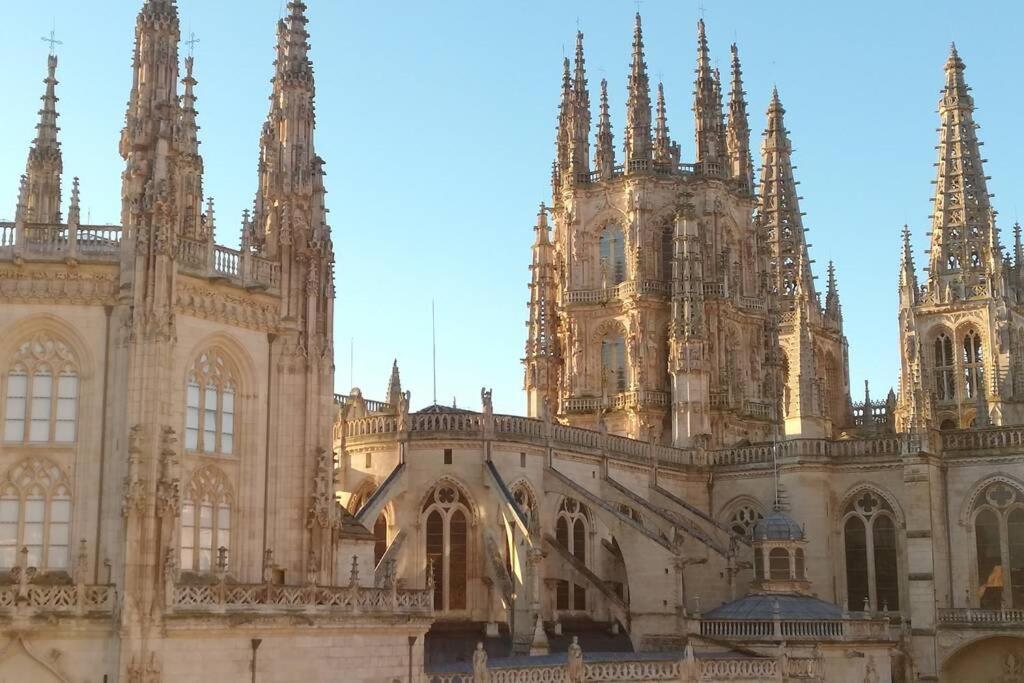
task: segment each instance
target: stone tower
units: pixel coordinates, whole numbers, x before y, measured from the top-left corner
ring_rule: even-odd
[[[621,165],[616,163],[606,82],[602,81],[593,165],[589,162],[590,104],[585,70],[582,34],[578,34],[574,65],[564,61],[552,185],[553,236],[548,237],[547,215],[539,216],[534,248],[525,379],[529,416],[540,416],[546,405],[565,423],[676,445],[766,440],[780,433],[781,383],[775,296],[770,280],[770,249],[753,217],[756,205],[750,161],[749,132],[738,57],[734,49],[728,118],[723,113],[721,78],[711,64],[703,22],[699,22],[694,102],[696,163],[680,163],[680,146],[670,138],[663,86],[659,84],[653,110],[639,14],[635,22]]]
[[[825,307],[821,305],[814,283],[793,171],[790,140],[784,122],[784,111],[777,90],[773,90],[762,143],[762,165],[756,225],[770,252],[769,287],[777,293],[780,311],[778,335],[782,352],[781,369],[785,384],[782,406],[786,435],[790,437],[818,437],[831,436],[849,425],[852,417],[850,401],[847,342],[842,330],[842,318],[834,266],[829,264]]]
[[[1020,305],[1024,286],[1019,228],[1015,226],[1014,259],[1004,256],[987,187],[973,113],[974,102],[964,78],[965,66],[953,45],[945,66],[945,85],[941,93],[937,175],[926,282],[919,287],[910,246],[910,232],[905,227],[899,280],[901,377],[897,413],[897,428],[902,430],[916,426],[949,429],[989,425],[1020,424],[1024,419],[1024,317]]]

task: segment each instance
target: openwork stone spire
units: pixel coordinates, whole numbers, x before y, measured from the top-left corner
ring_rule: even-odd
[[[791,146],[784,123],[784,109],[779,99],[777,88],[773,90],[772,99],[767,112],[767,123],[762,142],[762,165],[758,214],[757,220],[763,237],[771,247],[775,273],[775,286],[780,297],[792,306],[799,290],[808,303],[816,309],[818,300],[811,275],[806,244],[791,160]]]
[[[182,97],[177,136],[178,152],[177,166],[180,173],[181,206],[182,216],[181,234],[191,239],[204,240],[212,237],[212,214],[204,227],[201,216],[203,197],[203,160],[199,152],[198,126],[197,119],[195,88],[197,82],[193,75],[194,57],[190,55],[185,60],[185,75],[181,82],[184,87],[184,93]]]
[[[615,155],[609,110],[606,79],[602,79],[601,84],[600,107],[595,156],[595,167],[602,180],[610,179],[613,174],[615,163]]]
[[[27,189],[26,218],[28,222],[49,223],[61,223],[61,192],[62,156],[58,135],[56,104],[58,100],[55,93],[55,89],[58,82],[55,75],[58,62],[56,55],[50,54],[48,58],[48,74],[44,82],[46,86],[36,128],[36,136],[29,151],[26,166]]]
[[[742,81],[742,72],[737,47],[734,42],[731,46],[732,61],[731,83],[726,134],[726,144],[730,168],[730,176],[737,180],[747,193],[753,193],[753,167],[750,146],[750,132],[746,101]]]
[[[627,112],[625,138],[625,159],[627,172],[643,169],[652,157],[651,130],[651,112],[650,89],[645,58],[640,14],[636,13],[635,18],[632,64],[628,84]]]
[[[705,174],[713,175],[721,171],[725,149],[723,139],[721,93],[717,77],[711,68],[704,22],[701,18],[697,23],[698,37],[696,74],[694,94],[694,103],[696,162]]]
[[[583,32],[577,32],[574,71],[571,94],[570,143],[569,160],[571,177],[574,182],[582,178],[586,179],[589,175],[589,143],[591,119],[589,94],[587,85],[583,44]]]
[[[561,183],[563,174],[567,172],[570,166],[573,102],[572,80],[570,69],[570,61],[567,57],[563,59],[563,68],[561,93],[556,131],[556,156],[553,169],[553,189],[557,190]]]
[[[555,407],[551,403],[556,399],[557,367],[557,289],[554,247],[550,240],[547,218],[547,208],[541,203],[534,230],[536,234],[532,256],[528,332],[524,361],[529,415],[543,415],[547,409]]]
[[[945,85],[939,105],[940,123],[939,156],[933,215],[929,269],[929,287],[938,288],[943,301],[952,287],[952,296],[974,297],[976,287],[986,287],[1001,268],[1001,249],[990,203],[976,131],[978,127],[973,118],[974,103],[964,78],[964,65],[953,44],[945,66]]]
[[[842,323],[842,317],[840,300],[834,263],[830,260],[827,269],[827,287],[825,301],[824,313],[826,320],[830,321],[841,329]]]
[[[667,115],[663,84],[659,81],[657,91],[657,103],[656,108],[657,114],[655,127],[654,160],[659,163],[666,164],[678,164],[680,153],[678,144],[673,143],[669,135],[669,128],[667,122]]]
[[[911,233],[908,226],[904,225],[902,232],[902,241],[899,277],[899,284],[901,307],[916,305],[918,298],[918,284],[911,242]]]

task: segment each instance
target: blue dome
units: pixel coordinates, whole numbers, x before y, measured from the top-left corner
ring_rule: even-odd
[[[772,541],[785,540],[804,540],[804,532],[801,526],[789,516],[780,511],[776,511],[756,523],[754,527],[753,536],[753,541],[764,540]]]

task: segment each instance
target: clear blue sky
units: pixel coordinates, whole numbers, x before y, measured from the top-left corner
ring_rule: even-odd
[[[308,0],[318,91],[318,153],[325,158],[337,265],[337,389],[349,387],[349,339],[355,338],[354,382],[370,397],[383,397],[392,358],[397,356],[415,408],[431,402],[430,301],[437,298],[439,399],[477,408],[480,385],[493,386],[497,411],[522,413],[521,371],[532,226],[539,201],[547,199],[563,50],[571,50],[578,22],[585,35],[591,88],[608,77],[616,145],[621,145],[634,2],[583,0],[368,2]],[[729,42],[739,41],[753,128],[759,134],[772,85],[777,82],[787,112],[815,271],[823,288],[826,262],[837,261],[855,397],[866,378],[880,395],[897,381],[896,281],[900,226],[909,222],[922,266],[934,171],[938,92],[950,40],[956,40],[976,98],[994,201],[1006,242],[1018,207],[1016,189],[1024,186],[1024,136],[1021,131],[1024,5],[1008,2],[754,2],[704,0],[713,57],[727,70]],[[142,0],[109,0],[100,4],[52,0],[41,3],[3,2],[0,8],[0,91],[7,97],[0,117],[0,218],[13,218],[19,176],[34,129],[47,48],[41,40],[55,18],[61,61],[58,75],[66,194],[73,174],[82,177],[83,205],[93,222],[118,222],[121,162],[116,149],[128,93],[135,14]],[[236,243],[238,219],[255,192],[258,131],[266,114],[279,0],[179,0],[183,33],[197,33],[196,62],[205,188],[216,199],[219,241]],[[672,135],[682,143],[684,160],[693,158],[691,104],[697,0],[645,0],[641,5],[651,80],[664,74]]]

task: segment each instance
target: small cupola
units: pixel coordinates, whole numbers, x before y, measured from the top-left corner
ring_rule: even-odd
[[[754,580],[752,587],[754,592],[767,593],[809,594],[810,585],[806,577],[805,548],[807,542],[803,527],[776,506],[775,512],[758,522],[754,527],[751,540],[754,551]]]

